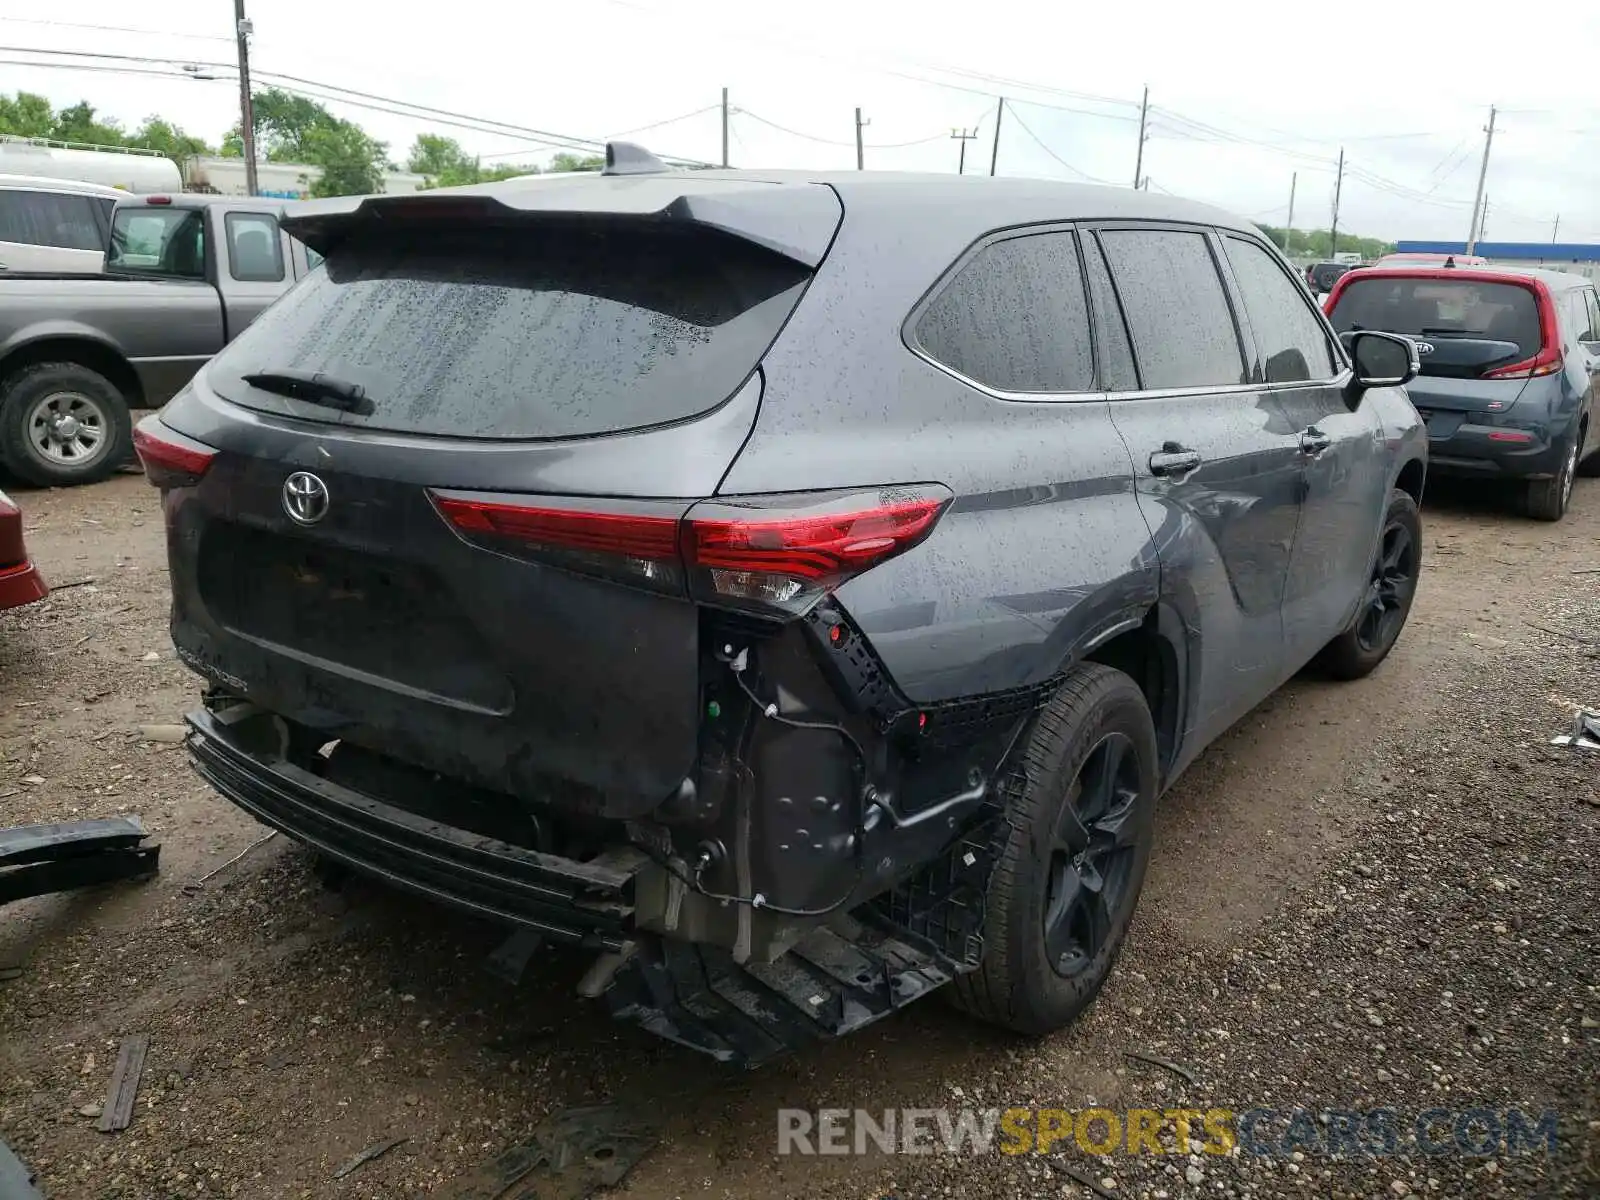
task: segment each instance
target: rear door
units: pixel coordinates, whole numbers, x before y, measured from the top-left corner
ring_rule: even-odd
[[[218,249],[217,280],[223,303],[227,339],[235,338],[292,284],[290,239],[281,231],[274,213],[213,209],[212,219],[220,218],[221,229],[213,229],[213,244]]]
[[[509,217],[517,227],[426,217],[395,221],[327,244],[328,259],[214,359],[161,420],[218,451],[198,485],[168,493],[176,646],[191,667],[306,727],[484,787],[622,817],[655,808],[691,771],[699,726],[699,612],[688,599],[676,539],[677,521],[698,497],[711,496],[750,431],[762,389],[757,364],[805,290],[812,268],[755,242],[690,221]],[[283,379],[334,379],[357,404],[312,403]],[[823,248],[839,214],[829,190],[830,212]]]
[[[0,268],[16,272],[98,273],[104,262],[104,231],[95,198],[84,195],[23,188],[0,188]]]
[[[1211,231],[1186,226],[1106,225],[1090,241],[1091,262],[1103,251],[1132,343],[1139,376],[1137,386],[1111,396],[1111,414],[1132,455],[1139,500],[1161,556],[1163,600],[1179,612],[1192,632],[1187,752],[1191,754],[1276,688],[1283,674],[1283,600],[1299,505],[1300,470],[1298,432],[1248,370],[1241,329],[1217,262],[1221,247]]]
[[[1295,431],[1304,481],[1300,513],[1284,596],[1286,668],[1293,669],[1309,660],[1345,625],[1368,580],[1375,537],[1388,500],[1388,465],[1379,417],[1370,405],[1351,409],[1345,399],[1346,363],[1335,347],[1324,320],[1305,299],[1275,255],[1255,239],[1229,233],[1222,239],[1258,354],[1255,372]]]

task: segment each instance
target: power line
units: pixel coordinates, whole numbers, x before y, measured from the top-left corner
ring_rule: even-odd
[[[0,17],[0,23],[51,27],[102,32],[106,32],[232,43],[234,39],[220,35],[197,34],[107,25],[70,22],[45,19],[10,17]]]
[[[1016,124],[1048,155],[1058,163],[1081,178],[1092,182],[1109,185],[1109,181],[1093,176],[1070,163],[1057,154],[1034,133],[1012,106],[1011,115]]]
[[[605,135],[605,140],[609,141],[615,138],[643,132],[696,117],[720,109],[719,103],[702,107],[692,111],[678,116]]]
[[[853,148],[857,144],[855,140],[846,141],[826,138],[784,126],[746,108],[734,109],[736,115],[746,117],[788,135],[824,145]],[[947,131],[907,141],[891,143],[862,143],[865,149],[899,149],[949,139]]]

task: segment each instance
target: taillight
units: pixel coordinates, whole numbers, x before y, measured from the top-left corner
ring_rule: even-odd
[[[901,487],[674,502],[529,498],[526,502],[482,494],[432,492],[437,509],[465,539],[505,553],[656,590],[690,596],[703,603],[781,616],[800,616],[845,581],[920,543],[930,534],[952,495],[938,484]]]
[[[678,547],[679,519],[690,502],[644,502],[637,504],[584,501],[581,508],[558,507],[555,501],[521,503],[470,495],[432,492],[436,509],[468,540],[518,557],[530,557],[582,573],[612,578],[657,590],[682,593],[683,574]]]
[[[152,414],[138,423],[133,432],[133,444],[150,484],[162,489],[194,485],[201,479],[218,453],[215,448],[180,434],[161,422],[158,415]]]
[[[1484,372],[1481,378],[1496,379],[1549,376],[1558,373],[1564,369],[1564,360],[1558,347],[1548,347],[1540,350],[1537,355],[1512,364]]]
[[[800,615],[847,580],[922,542],[930,534],[951,496],[943,487],[917,486],[803,495],[715,499],[694,505],[683,524],[682,545],[693,594],[706,603]]]

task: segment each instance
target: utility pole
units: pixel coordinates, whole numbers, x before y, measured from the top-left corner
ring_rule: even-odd
[[[1337,255],[1337,236],[1339,212],[1342,193],[1342,181],[1344,170],[1344,147],[1340,148],[1338,166],[1330,232],[1330,259]]]
[[[863,131],[866,126],[870,124],[870,119],[863,121],[861,107],[856,107],[855,113],[856,159],[857,170],[864,170],[864,152]]]
[[[1001,126],[1005,108],[1005,100],[1002,95],[998,101],[989,175],[993,177],[996,173]]]
[[[244,0],[234,0],[240,94],[242,151],[246,169],[246,184],[249,196],[258,195],[258,182],[253,119],[253,109],[248,58],[248,42],[252,29],[250,21],[245,17]]]
[[[725,169],[729,167],[729,93],[727,87],[722,87],[721,92],[721,166]]]
[[[1472,223],[1469,227],[1469,238],[1465,252],[1469,255],[1475,253],[1478,234],[1480,210],[1483,203],[1487,169],[1489,161],[1496,116],[1496,108],[1491,106],[1488,125],[1485,130],[1486,135],[1473,211]]]
[[[975,130],[970,132],[964,128],[951,131],[951,138],[960,141],[960,149],[958,163],[958,174],[964,174],[964,164],[966,143],[976,138],[977,134]]]
[[[1484,241],[1487,216],[1489,208],[1489,197],[1486,192],[1483,198],[1482,211],[1479,218],[1476,237],[1472,245],[1469,249],[1469,254],[1476,246],[1477,242]]]
[[[1551,239],[1552,244],[1556,243],[1559,230],[1560,220],[1560,214],[1558,213],[1555,218]]]
[[[1290,243],[1292,234],[1297,182],[1297,172],[1293,172],[1291,179],[1291,189],[1288,208],[1288,215],[1285,229],[1283,253],[1287,257],[1290,252]]]
[[[1133,186],[1135,190],[1139,190],[1142,173],[1142,158],[1144,145],[1147,140],[1146,126],[1147,121],[1149,88],[1145,85],[1141,105],[1135,173]]]

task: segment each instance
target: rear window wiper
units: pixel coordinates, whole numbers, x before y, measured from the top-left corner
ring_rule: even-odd
[[[253,387],[307,402],[359,415],[370,415],[374,410],[373,402],[367,397],[363,386],[329,376],[320,372],[307,372],[284,369],[262,371],[242,376],[243,381]]]

